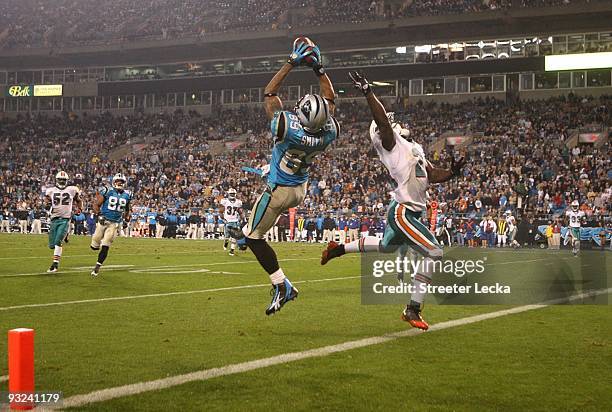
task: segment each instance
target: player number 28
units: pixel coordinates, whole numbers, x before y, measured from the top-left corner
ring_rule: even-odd
[[[126,210],[125,209],[127,203],[126,199],[122,198],[118,198],[114,196],[110,196],[108,200],[108,209],[110,210],[122,212]]]

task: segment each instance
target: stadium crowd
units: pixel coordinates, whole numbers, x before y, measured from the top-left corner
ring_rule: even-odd
[[[136,227],[134,234],[144,235],[152,221],[175,220],[178,232],[187,227],[189,219],[198,223],[198,237],[216,235],[220,221],[217,211],[220,199],[230,187],[236,188],[247,212],[261,190],[261,176],[243,171],[242,167],[259,168],[267,163],[270,150],[270,135],[261,109],[244,106],[237,109],[216,108],[214,117],[205,118],[194,112],[147,114],[114,117],[108,113],[78,116],[66,113],[60,118],[42,116],[5,119],[0,124],[0,196],[1,231],[11,222],[22,231],[30,230],[36,217],[45,219],[42,200],[43,187],[53,184],[55,172],[64,169],[81,189],[88,205],[99,187],[118,171],[124,173],[134,194],[132,228]],[[487,215],[496,218],[507,210],[519,218],[559,216],[572,200],[577,199],[594,224],[610,214],[611,174],[609,145],[598,148],[583,144],[569,150],[564,143],[572,129],[593,124],[612,126],[609,110],[612,105],[612,97],[582,98],[570,96],[545,100],[508,103],[481,99],[454,105],[428,103],[402,107],[397,103],[398,117],[409,125],[413,138],[427,148],[445,132],[451,130],[473,136],[473,141],[462,151],[468,160],[462,176],[445,184],[432,186],[429,194],[439,205],[441,225],[445,216],[482,221]],[[369,110],[358,102],[341,103],[336,114],[342,128],[341,138],[328,151],[318,156],[312,168],[308,194],[297,215],[303,219],[305,239],[323,239],[324,221],[335,230],[344,226],[343,232],[379,231],[384,225],[384,210],[390,199],[391,181],[368,141]],[[447,164],[450,153],[429,152],[429,157],[434,164]],[[79,218],[79,231],[84,231],[89,217],[86,210]],[[215,225],[214,230],[204,230],[210,219]]]
[[[45,47],[108,43],[148,38],[178,38],[192,36],[204,36],[208,33],[219,32],[288,29],[302,25],[314,26],[326,24],[351,23],[357,24],[368,21],[387,20],[416,16],[452,14],[521,7],[552,7],[589,0],[523,0],[519,2],[510,0],[436,0],[416,1],[360,0],[356,1],[336,0],[316,0],[312,1],[294,0],[275,1],[263,0],[259,1],[239,0],[229,2],[220,0],[143,0],[21,0],[4,2],[0,16],[0,48]]]

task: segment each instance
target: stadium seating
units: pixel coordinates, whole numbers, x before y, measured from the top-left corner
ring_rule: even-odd
[[[204,2],[196,0],[148,0],[144,1],[128,0],[79,0],[76,8],[77,0],[22,0],[5,3],[0,17],[0,48],[12,48],[93,44],[149,38],[179,38],[189,36],[200,36],[212,32],[269,30],[328,24],[353,23],[418,16],[466,13],[521,7],[560,6],[571,2],[567,0],[525,0],[519,2],[508,0],[463,0],[459,1],[439,0],[393,2],[381,0],[321,0],[309,1],[287,0],[278,2],[268,1],[230,1],[208,0]]]
[[[262,109],[243,108],[219,111],[214,119],[202,118],[196,112],[114,117],[110,115],[18,118],[4,122],[0,127],[0,193],[4,194],[0,204],[0,210],[39,209],[41,185],[51,184],[57,169],[66,170],[89,198],[113,174],[120,171],[128,176],[130,188],[135,192],[134,205],[160,210],[217,207],[220,192],[235,187],[248,208],[261,188],[261,177],[241,171],[242,166],[256,167],[266,164],[271,141]],[[609,188],[610,146],[567,149],[564,143],[571,129],[592,123],[612,126],[609,110],[612,97],[578,98],[570,97],[510,104],[488,100],[477,100],[456,105],[420,104],[399,109],[412,132],[412,136],[426,147],[446,130],[459,128],[476,132],[474,140],[466,150],[467,164],[462,178],[432,188],[431,194],[452,213],[479,216],[491,212],[519,208],[541,216],[559,212],[573,199],[579,198],[595,216],[610,212]],[[389,199],[390,180],[369,144],[368,130],[370,115],[365,106],[355,103],[342,103],[337,111],[343,133],[331,150],[318,157],[311,171],[311,179],[303,213],[333,212],[364,215],[381,213]],[[448,152],[428,154],[433,163],[444,165],[448,160]],[[214,144],[222,153],[211,153]]]

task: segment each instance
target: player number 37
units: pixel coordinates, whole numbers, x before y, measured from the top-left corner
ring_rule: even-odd
[[[127,200],[124,198],[118,198],[114,196],[110,196],[108,200],[108,204],[107,206],[109,210],[122,212],[125,211],[125,208],[127,204]]]

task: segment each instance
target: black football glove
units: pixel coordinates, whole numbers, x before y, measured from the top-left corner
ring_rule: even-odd
[[[312,54],[310,55],[311,63],[306,63],[309,65],[313,68],[314,73],[318,76],[321,76],[325,74],[325,71],[322,63],[322,59],[319,47],[315,45],[312,50]]]
[[[459,176],[463,167],[464,167],[465,163],[465,161],[464,157],[462,157],[457,160],[455,160],[454,156],[451,156],[451,162],[450,169],[452,173],[453,176]]]
[[[372,91],[371,86],[367,79],[366,80],[365,75],[356,71],[349,71],[349,77],[353,84],[355,88],[362,92],[366,96]]]

